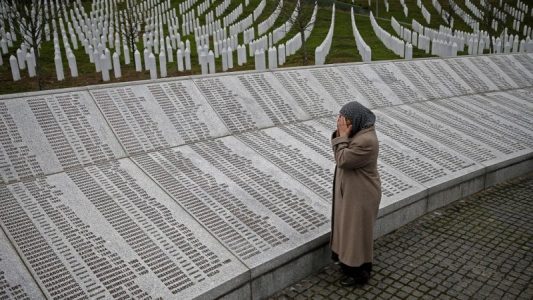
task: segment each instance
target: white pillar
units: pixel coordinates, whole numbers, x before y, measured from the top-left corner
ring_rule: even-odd
[[[233,61],[233,51],[232,47],[228,47],[227,53],[228,63],[228,69],[233,69],[234,66]]]
[[[120,57],[118,53],[116,51],[113,55],[113,66],[114,74],[115,78],[120,78],[121,76],[121,72]]]
[[[213,51],[210,50],[207,56],[208,63],[209,67],[209,74],[214,74],[216,73],[215,66],[215,59]]]
[[[74,78],[78,77],[78,72],[76,59],[72,51],[68,51],[70,52],[67,55],[67,59],[69,67],[71,72],[71,76]]]
[[[110,76],[108,66],[106,62],[107,60],[107,58],[105,54],[101,54],[100,57],[101,66],[102,78],[103,81],[106,82],[110,80]]]
[[[167,49],[168,62],[171,63],[169,62],[174,62],[173,55],[173,51],[172,47],[169,42],[169,44],[168,44],[166,49]]]
[[[26,63],[25,60],[25,54],[20,48],[16,51],[18,63],[19,65],[19,69],[24,71]]]
[[[268,59],[269,69],[274,70],[272,69],[277,69],[277,48],[273,47],[271,47],[268,51]]]
[[[56,54],[54,59],[56,72],[57,77],[58,81],[60,81],[64,80],[65,77],[64,76],[63,66],[61,56],[58,54]]]
[[[123,45],[124,61],[126,65],[129,65],[130,63],[130,54],[129,49],[127,45]],[[116,51],[120,51],[118,49],[120,48],[117,48]]]
[[[100,58],[100,54],[98,50],[94,50],[93,53],[93,59],[95,66],[96,72],[100,72],[101,71],[102,63]]]
[[[149,67],[150,73],[150,78],[153,79],[157,79],[157,72],[156,63],[156,59],[153,53],[151,53],[148,55],[148,59],[147,66]]]
[[[136,71],[139,72],[143,71],[142,70],[142,67],[141,56],[140,52],[136,49],[134,55]]]
[[[227,62],[227,53],[226,49],[223,48],[221,52],[222,69],[223,72],[227,71],[228,67]]]
[[[413,55],[413,48],[411,44],[410,43],[406,43],[405,48],[405,59],[407,60],[411,60]]]
[[[190,52],[190,48],[186,48],[184,53],[186,54],[184,55],[185,61],[185,69],[187,70],[191,70],[191,65]]]
[[[162,78],[167,77],[167,64],[165,52],[163,49],[165,48],[162,48],[163,52],[162,50],[159,55],[160,73]]]
[[[208,66],[207,57],[206,53],[204,53],[202,52],[199,57],[199,63],[201,67],[201,71],[202,75],[204,75],[208,74]]]
[[[183,55],[181,49],[178,49],[177,52],[177,63],[178,71],[182,72],[184,70],[183,61]]]
[[[10,66],[12,74],[13,80],[13,81],[17,81],[21,79],[20,74],[19,66],[16,57],[13,55],[11,55],[9,60],[10,62]]]

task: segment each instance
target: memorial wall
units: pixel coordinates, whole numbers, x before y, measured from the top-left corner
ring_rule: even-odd
[[[379,169],[384,187],[380,210],[379,235],[395,227],[387,217],[416,202],[473,179],[519,164],[530,169],[533,152],[533,54],[516,54],[344,65],[242,73],[96,87],[65,92],[60,90],[20,97],[16,95],[0,98],[0,297],[9,299],[70,298],[169,298],[262,297],[273,291],[265,287],[255,291],[253,281],[259,282],[280,267],[327,243],[330,226],[331,193],[334,162],[329,141],[340,106],[355,99],[373,110],[377,117],[376,127],[380,144]],[[427,201],[422,212],[428,211],[431,205]]]

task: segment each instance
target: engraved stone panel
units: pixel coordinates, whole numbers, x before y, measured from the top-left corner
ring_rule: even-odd
[[[437,78],[433,70],[428,70],[427,65],[422,61],[406,61],[402,62],[395,62],[394,65],[416,88],[422,95],[426,99],[431,99],[451,96],[453,95],[446,87],[442,81]]]
[[[447,147],[433,140],[426,137],[398,122],[391,117],[380,111],[375,111],[377,119],[378,137],[380,140],[380,157],[384,162],[393,167],[398,171],[419,183],[431,189],[445,184],[453,179],[461,177],[477,171],[481,171],[482,166]]]
[[[40,175],[53,173],[77,166],[88,165],[126,156],[122,149],[88,94],[84,92],[53,94],[0,101],[0,179],[4,182],[11,182]]]
[[[381,110],[384,114],[403,124],[407,127],[428,138],[433,139],[446,146],[458,152],[472,160],[479,163],[493,163],[501,160],[501,152],[484,143],[475,140],[466,135],[452,126],[448,123],[439,121],[416,110],[408,106],[397,106],[399,107],[389,108]]]
[[[520,54],[512,55],[512,58],[516,60],[520,64],[529,71],[530,74],[533,74],[533,56],[530,52],[529,54]]]
[[[433,60],[426,60],[420,61],[421,65],[426,67],[432,75],[436,78],[439,83],[445,86],[447,90],[451,92],[451,96],[455,96],[473,93],[474,92],[473,88],[469,86],[467,82],[463,81],[463,80],[444,60],[438,59]]]
[[[260,275],[270,268],[266,263],[275,265],[283,262],[283,254],[326,233],[329,229],[329,205],[314,193],[263,158],[234,137],[224,138],[135,157],[134,161],[154,179],[170,195],[252,270],[252,276]],[[281,261],[269,261],[279,256]]]
[[[484,75],[496,86],[498,90],[516,88],[519,86],[496,65],[486,56],[477,56],[475,57],[471,57],[468,61],[471,63]]]
[[[518,87],[522,87],[531,86],[533,81],[533,70],[529,70],[521,63],[516,60],[516,56],[506,55],[493,55],[486,57],[490,60],[510,78],[513,80]]]
[[[476,140],[498,151],[504,155],[509,155],[523,151],[527,149],[523,144],[507,136],[500,135],[484,127],[484,123],[479,120],[471,119],[468,117],[455,110],[451,111],[436,103],[426,102],[427,103],[413,105],[412,108],[426,116],[441,123],[445,124],[469,138],[475,141]]]
[[[31,276],[29,272],[8,239],[4,234],[2,230],[0,230],[0,298],[5,299],[45,299],[39,288]]]
[[[194,82],[207,100],[217,113],[224,123],[229,129],[231,133],[235,133],[277,125],[294,122],[298,120],[305,120],[310,118],[292,97],[288,94],[280,83],[269,73],[253,73],[244,75],[215,77],[199,79],[195,79]]]
[[[277,80],[281,83],[286,90],[305,111],[309,116],[316,117],[321,117],[328,115],[336,114],[340,108],[339,104],[322,88],[320,88],[320,84],[314,76],[312,76],[309,70],[290,70],[286,71],[275,71],[273,74]]]
[[[372,72],[366,70],[370,69],[378,75],[382,82],[375,80],[374,85],[383,93],[390,89],[392,94],[396,96],[403,103],[409,103],[422,101],[428,99],[423,97],[423,95],[411,81],[397,68],[395,63],[380,63],[376,64],[362,65],[361,70],[368,78]],[[390,93],[386,97],[392,100]],[[384,82],[386,86],[382,86]]]
[[[531,137],[533,136],[533,102],[529,103],[531,104],[529,108],[525,107],[522,109],[517,109],[507,106],[507,107],[501,103],[502,96],[496,98],[489,95],[471,95],[465,102],[467,105],[474,106],[474,110],[480,110],[486,111],[498,118],[498,122],[504,123],[506,127],[511,126],[516,126],[519,131]],[[506,92],[502,92],[501,94],[508,96]],[[525,141],[525,144],[530,144],[530,141]]]
[[[475,92],[485,92],[490,91],[497,90],[497,88],[486,75],[482,71],[478,70],[474,64],[470,60],[470,58],[453,58],[444,60],[445,63]]]
[[[344,77],[338,68],[330,67],[318,68],[309,69],[309,71],[316,79],[320,84],[321,88],[325,90],[330,96],[333,99],[341,106],[351,101],[357,101],[366,106],[371,107],[368,100],[354,85],[350,84],[349,80]]]
[[[365,97],[365,99],[369,104],[368,108],[373,108],[401,104],[402,101],[399,97],[404,95],[396,95],[388,85],[394,85],[398,81],[383,67],[378,67],[378,69],[383,71],[381,73],[385,79],[383,81],[380,77],[369,65],[349,65],[338,67],[338,68],[347,80],[348,85],[352,86]]]
[[[213,296],[236,288],[244,279],[246,268],[138,169],[131,161],[125,159],[41,178],[0,187],[0,223],[29,267],[34,277],[40,281],[42,290],[48,298],[117,298],[121,297],[140,298],[190,298],[204,294]]]
[[[472,96],[465,96],[467,97],[451,98],[445,101],[442,100],[434,102],[437,104],[456,114],[479,123],[483,128],[492,132],[494,137],[502,139],[506,138],[506,139],[514,141],[518,148],[522,149],[524,145],[530,148],[533,148],[533,139],[531,139],[531,131],[520,127],[507,120],[489,112],[483,108],[476,105],[472,105],[470,100]]]
[[[183,80],[178,81],[127,87],[93,90],[91,93],[127,151],[132,154],[166,148],[229,134],[222,122],[197,89],[192,81]]]

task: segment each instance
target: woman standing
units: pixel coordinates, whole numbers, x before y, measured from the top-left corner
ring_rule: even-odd
[[[339,262],[344,276],[339,283],[343,286],[350,286],[367,283],[371,274],[373,255],[373,230],[378,211],[381,198],[381,184],[377,166],[378,151],[379,146],[374,126],[375,116],[370,110],[357,102],[350,102],[342,107],[337,122],[337,130],[333,133],[331,141],[336,163],[333,187],[333,197],[332,226],[330,244],[333,259]]]

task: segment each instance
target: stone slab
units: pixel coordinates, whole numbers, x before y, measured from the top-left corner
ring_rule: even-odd
[[[480,120],[475,120],[470,117],[468,112],[463,108],[449,109],[450,105],[446,104],[446,99],[433,102],[428,102],[421,104],[415,104],[410,107],[422,114],[425,118],[429,118],[450,128],[465,137],[466,140],[472,140],[474,145],[486,145],[480,149],[486,148],[480,152],[478,157],[470,156],[477,161],[488,168],[499,167],[507,161],[512,159],[519,158],[530,153],[530,149],[526,146],[510,137],[498,134],[484,126],[491,128],[497,125]],[[468,151],[464,155],[470,155]]]
[[[283,87],[295,100],[299,106],[303,108],[308,115],[312,117],[322,117],[326,115],[333,115],[337,113],[341,107],[329,93],[325,89],[321,88],[321,83],[306,68],[301,70],[281,70],[272,72],[273,76],[280,82]]]
[[[309,250],[307,244],[329,231],[330,205],[306,187],[265,159],[234,137],[225,137],[220,139],[134,157],[134,161],[199,222],[251,269],[251,276],[254,278],[272,269]]]
[[[396,63],[377,63],[375,64],[362,65],[360,68],[362,72],[365,76],[373,79],[374,77],[373,73],[379,75],[380,81],[374,79],[373,82],[376,88],[383,93],[386,93],[386,97],[390,99],[395,99],[391,96],[395,95],[399,100],[403,104],[427,100],[428,98],[423,95],[418,89],[404,73],[398,68]],[[364,88],[360,83],[359,87]]]
[[[424,61],[402,61],[400,62],[394,62],[394,67],[400,71],[416,88],[416,89],[421,95],[421,97],[427,100],[437,98],[450,97],[454,95],[445,85],[446,81],[443,80],[442,75],[437,73],[433,70],[428,68],[428,64]]]
[[[0,142],[0,181],[5,183],[58,172],[74,167],[83,166],[124,157],[124,152],[96,106],[92,101],[87,92],[77,92],[73,93],[52,93],[40,96],[0,101],[0,120],[3,124],[0,128],[0,133],[3,137]]]
[[[416,182],[428,188],[428,194],[444,189],[466,179],[477,176],[484,171],[484,167],[468,158],[440,143],[430,138],[426,137],[398,122],[381,111],[375,111],[378,137],[380,144],[381,159],[390,166]]]
[[[319,87],[329,94],[332,99],[333,99],[341,106],[351,101],[357,101],[367,107],[371,108],[372,106],[366,96],[354,86],[350,82],[342,73],[339,68],[333,67],[322,67],[320,68],[313,68],[308,70],[310,73],[320,85]],[[384,101],[382,96],[381,98],[383,102]]]
[[[176,80],[176,81],[115,88],[91,90],[91,95],[99,106],[124,147],[129,154],[133,154],[171,147],[216,137],[228,135],[229,131],[224,125],[215,112],[203,97],[192,81],[188,80]]]
[[[490,80],[488,83],[493,83],[493,89],[498,90],[504,90],[516,88],[520,86],[516,83],[502,70],[487,56],[475,56],[466,60],[474,66],[476,71],[479,70],[479,73],[483,75]]]
[[[470,61],[470,58],[452,58],[444,60],[444,61],[448,66],[451,69],[476,93],[479,93],[497,90],[497,86],[480,70]]]
[[[209,77],[201,79],[195,79],[194,82],[204,96],[225,124],[229,129],[231,133],[237,133],[250,130],[257,129],[309,119],[310,117],[298,104],[275,78],[271,73],[263,72],[238,75],[230,75],[214,77]]]
[[[518,87],[524,87],[531,86],[531,82],[533,82],[533,70],[528,68],[521,63],[516,59],[517,55],[492,55],[487,57],[505,74],[515,82]]]
[[[512,123],[513,126],[517,126],[533,135],[533,102],[530,103],[526,102],[521,104],[519,100],[517,103],[512,103],[515,101],[509,99],[514,97],[507,92],[501,92],[496,95],[492,94],[476,95],[469,98],[469,102],[483,108],[483,109],[504,119],[508,122]]]
[[[1,281],[0,292],[2,298],[9,299],[45,299],[45,298],[26,267],[16,251],[12,246],[10,242],[1,229],[0,232],[0,283]]]
[[[456,96],[474,93],[474,89],[457,74],[446,62],[446,60],[440,59],[432,59],[430,60],[423,60],[419,62],[422,66],[424,66],[432,76],[436,78],[440,86],[444,86],[451,94],[448,96]]]
[[[95,298],[142,297],[185,298],[201,297],[212,298],[224,294],[243,284],[250,277],[246,267],[226,249],[127,158],[117,161],[75,170],[0,187],[1,206],[0,223],[45,294],[47,298],[84,297]]]
[[[381,63],[377,68],[371,68],[370,65],[355,65],[334,67],[346,78],[347,84],[363,95],[368,104],[367,107],[371,109],[379,107],[397,105],[402,103],[402,99],[390,88],[388,84],[393,84],[395,79],[389,79],[394,76]],[[387,81],[385,82],[373,69],[379,69]],[[356,99],[351,99],[348,101],[352,101]]]

